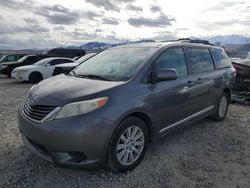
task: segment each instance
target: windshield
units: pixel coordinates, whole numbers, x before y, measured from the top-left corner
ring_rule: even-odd
[[[79,63],[79,64],[85,61],[95,55],[97,53],[89,53],[91,54],[87,54],[75,61],[75,63]]]
[[[44,65],[50,61],[52,59],[47,58],[45,59],[43,59],[34,64],[35,65],[40,66]]]
[[[4,60],[6,56],[5,54],[3,57],[1,57],[0,61]]]
[[[25,56],[21,58],[16,62],[20,63],[27,59],[27,58],[31,56]]]
[[[134,48],[117,48],[111,49],[104,51],[93,57],[87,60],[85,63],[81,64],[72,71],[71,75],[79,76],[90,75],[89,78],[94,78],[93,75],[97,78],[97,77],[102,78],[113,81],[125,81],[129,79],[134,76],[147,61],[157,50],[157,48],[144,47],[138,48]]]

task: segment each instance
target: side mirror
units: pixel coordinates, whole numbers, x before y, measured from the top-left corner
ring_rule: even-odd
[[[177,78],[177,74],[176,70],[172,69],[164,69],[166,70],[161,70],[157,72],[156,78],[156,82],[169,81],[178,79]]]

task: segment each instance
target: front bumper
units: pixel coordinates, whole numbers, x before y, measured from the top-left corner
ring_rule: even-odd
[[[55,120],[39,124],[31,121],[25,118],[20,110],[18,112],[18,120],[19,128],[22,134],[23,141],[27,148],[35,154],[48,161],[53,162],[61,166],[65,166],[85,168],[99,166],[105,162],[107,154],[109,143],[114,127],[114,123],[110,121],[87,114],[80,116]]]

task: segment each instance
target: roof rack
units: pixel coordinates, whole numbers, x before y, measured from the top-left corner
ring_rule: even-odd
[[[179,41],[192,43],[196,43],[209,45],[214,46],[213,44],[212,44],[207,40],[194,39],[186,38],[181,38],[176,41]]]

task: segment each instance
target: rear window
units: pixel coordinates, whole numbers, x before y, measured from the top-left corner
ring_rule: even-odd
[[[189,48],[188,50],[189,58],[191,66],[192,72],[195,73],[199,73],[214,70],[213,60],[212,59],[209,49],[203,48]]]
[[[224,51],[225,50],[219,49],[211,49],[212,52],[218,68],[222,68],[231,67],[231,63],[229,59]]]

